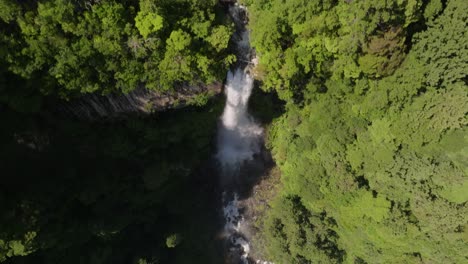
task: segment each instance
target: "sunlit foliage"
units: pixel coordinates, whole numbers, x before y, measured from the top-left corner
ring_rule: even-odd
[[[269,253],[274,263],[462,263],[467,261],[468,231],[468,132],[467,128],[468,90],[466,75],[468,68],[467,2],[460,0],[449,0],[443,12],[434,0],[423,11],[419,2],[399,1],[386,8],[380,1],[344,1],[318,4],[314,1],[289,1],[282,5],[275,1],[249,1],[255,15],[252,27],[255,44],[259,51],[261,64],[268,64],[263,80],[266,87],[273,87],[281,94],[293,92],[286,114],[277,120],[270,132],[269,144],[282,171],[283,191],[274,203],[264,225],[264,235],[270,242]],[[427,22],[427,29],[414,35],[410,51],[405,55],[405,29],[415,16],[423,13]],[[268,37],[263,26],[276,20],[279,29]],[[313,43],[314,47],[298,57],[291,51]],[[375,14],[379,14],[380,23],[389,25],[381,32],[378,23],[372,23]],[[305,76],[310,69],[310,80],[304,84]],[[351,18],[354,22],[351,28],[346,24]],[[336,24],[330,24],[328,18],[333,17]],[[294,69],[295,74],[282,74]],[[307,64],[300,65],[307,55]],[[353,42],[361,48],[354,50]]]
[[[228,57],[227,44],[232,31],[232,26],[228,19],[220,12],[221,8],[215,1],[201,1],[191,0],[169,1],[163,0],[151,1],[147,0],[135,1],[89,1],[47,0],[35,2],[1,0],[0,5],[0,22],[2,26],[0,33],[0,59],[8,71],[23,78],[44,81],[39,89],[46,94],[56,94],[65,98],[87,93],[129,92],[142,84],[151,89],[160,90],[172,90],[178,83],[195,82],[208,83],[222,79],[229,64],[224,58]]]

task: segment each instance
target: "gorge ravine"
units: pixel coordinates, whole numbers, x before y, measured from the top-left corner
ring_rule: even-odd
[[[219,171],[221,187],[223,192],[222,197],[224,224],[223,234],[225,238],[225,263],[269,263],[263,261],[250,259],[249,254],[251,246],[243,213],[245,209],[239,203],[243,192],[251,183],[252,175],[265,167],[262,159],[263,145],[263,129],[248,112],[248,104],[254,82],[249,70],[252,63],[252,51],[249,41],[249,33],[246,27],[247,21],[246,9],[242,5],[234,4],[229,7],[229,12],[236,25],[237,29],[233,37],[238,61],[235,68],[228,72],[225,88],[226,103],[218,130],[217,151],[216,158],[219,163]]]

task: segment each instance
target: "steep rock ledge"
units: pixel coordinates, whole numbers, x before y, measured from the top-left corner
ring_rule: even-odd
[[[209,85],[202,85],[194,86],[184,85],[171,92],[160,92],[149,90],[143,87],[139,87],[127,94],[111,94],[105,95],[91,94],[67,101],[60,102],[54,109],[58,114],[73,117],[84,120],[93,120],[103,118],[115,118],[124,116],[127,114],[145,114],[172,109],[180,108],[185,106],[203,104],[203,102],[212,97],[221,93],[222,89],[222,82],[216,82]]]

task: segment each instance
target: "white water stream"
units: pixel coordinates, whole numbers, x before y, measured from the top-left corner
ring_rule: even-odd
[[[217,158],[220,162],[222,169],[222,182],[224,186],[234,187],[241,181],[240,168],[247,161],[251,161],[255,154],[259,153],[261,149],[261,138],[263,131],[261,127],[256,123],[248,113],[247,106],[253,85],[253,81],[251,77],[241,69],[237,69],[233,72],[229,72],[225,89],[227,98],[218,137],[218,149]],[[242,262],[248,264],[247,260],[250,249],[250,245],[246,238],[242,234],[242,227],[244,220],[239,208],[238,194],[233,191],[223,193],[223,212],[225,221],[224,232],[228,240],[230,250],[232,254],[238,254]]]
[[[252,159],[254,154],[260,153],[261,143],[261,138],[263,130],[252,118],[248,113],[248,102],[253,85],[253,80],[249,74],[239,68],[232,72],[228,72],[227,82],[225,89],[227,99],[224,111],[222,117],[222,124],[219,131],[218,144],[218,150],[217,157],[226,173],[224,174],[237,174],[237,171],[244,162]]]
[[[229,255],[234,255],[236,260],[245,264],[249,263],[249,254],[251,246],[243,232],[244,224],[244,219],[239,203],[239,196],[237,192],[242,182],[241,168],[246,162],[253,161],[256,154],[260,154],[262,146],[262,140],[263,130],[248,113],[248,103],[253,87],[253,78],[249,75],[247,66],[243,63],[239,63],[236,69],[228,73],[225,87],[226,103],[218,133],[218,149],[216,157],[220,163],[222,171],[221,181],[224,189],[223,198],[224,233],[227,239]],[[230,13],[238,27],[236,34],[233,38],[236,45],[238,59],[245,62],[249,62],[251,49],[250,47],[249,34],[245,27],[246,23],[245,17],[246,13],[245,7],[236,4],[230,8]],[[267,264],[267,262],[257,260],[253,263],[263,263]]]

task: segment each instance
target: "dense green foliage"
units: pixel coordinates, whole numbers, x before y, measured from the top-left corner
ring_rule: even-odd
[[[4,70],[27,80],[41,81],[41,86],[35,88],[46,94],[54,93],[64,97],[76,96],[85,93],[128,92],[143,84],[148,88],[159,90],[169,90],[181,82],[195,84],[200,82],[209,83],[223,78],[227,67],[233,61],[233,55],[228,56],[227,48],[232,29],[216,0],[200,0],[82,1],[61,0],[25,1],[0,0],[0,61]]]
[[[279,0],[245,0],[251,16],[252,42],[259,56],[260,64],[257,68],[257,75],[264,81],[266,89],[276,88],[282,98],[287,99],[294,96],[294,91],[305,84],[310,77],[322,80],[331,76],[332,79],[351,78],[358,78],[362,75],[373,77],[385,76],[394,72],[404,58],[405,40],[408,26],[420,17],[422,0],[362,1],[340,1],[330,0],[318,1],[296,0],[289,1]]]
[[[288,102],[286,114],[275,121],[269,136],[269,144],[282,173],[282,189],[264,223],[264,236],[269,245],[267,254],[276,263],[466,263],[468,259],[468,130],[467,126],[468,98],[467,74],[468,68],[467,2],[463,0],[433,1],[359,1],[247,0],[252,18],[253,42],[261,61],[256,70],[265,90],[274,89]]]

